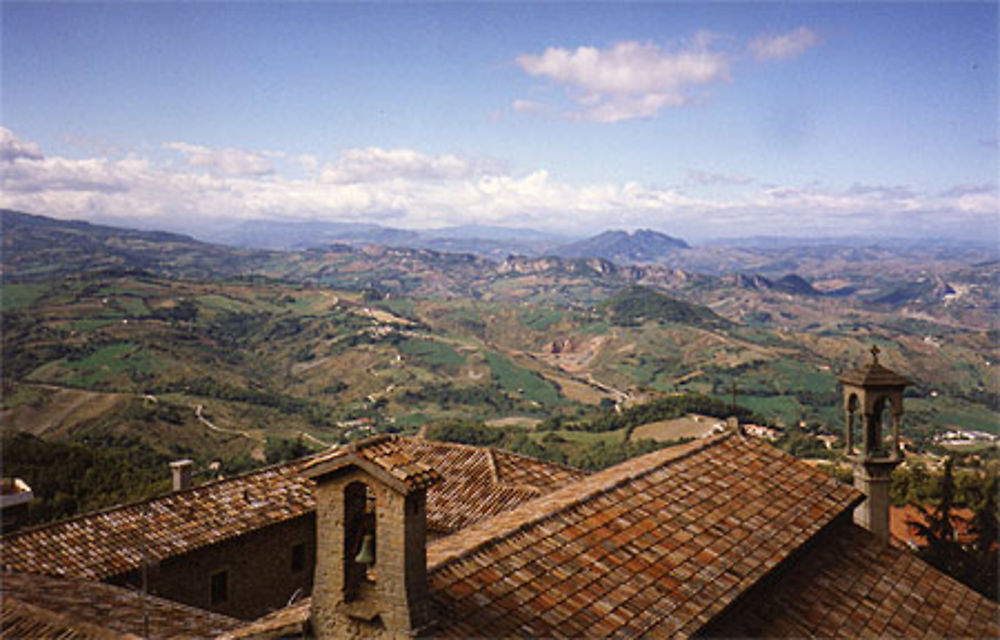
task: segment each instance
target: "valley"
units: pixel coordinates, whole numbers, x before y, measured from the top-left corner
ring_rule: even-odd
[[[792,278],[691,272],[659,264],[620,266],[599,258],[509,257],[498,263],[480,257],[402,248],[348,247],[292,252],[225,248],[167,234],[100,229],[9,213],[5,214],[3,270],[3,431],[6,442],[20,434],[126,457],[140,449],[145,468],[183,457],[195,460],[203,480],[378,432],[432,434],[461,427],[465,436],[592,469],[642,450],[644,433],[668,442],[694,436],[732,411],[734,401],[747,420],[812,437],[840,434],[838,374],[867,361],[870,346],[879,345],[885,364],[916,381],[907,393],[904,433],[914,448],[942,451],[934,436],[953,428],[998,433],[997,263],[953,264],[954,258],[917,266],[899,254],[865,277],[857,264],[817,263]],[[619,416],[657,406],[646,426]]]

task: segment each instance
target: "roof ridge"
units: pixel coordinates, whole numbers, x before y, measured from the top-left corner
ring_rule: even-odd
[[[51,527],[66,525],[73,522],[119,511],[151,504],[155,502],[208,489],[269,472],[275,472],[286,466],[291,471],[309,459],[326,452],[319,452],[312,455],[272,464],[235,475],[214,480],[185,489],[175,490],[134,501],[121,503],[51,521],[22,528],[0,535],[0,540],[17,537],[22,535],[44,530]]]
[[[297,459],[302,463],[300,472],[351,452],[358,453],[372,447],[390,442],[399,444],[406,443],[414,443],[418,446],[441,447],[448,449],[462,450],[486,457],[486,462],[491,479],[496,486],[525,490],[538,494],[544,493],[538,486],[528,483],[508,482],[501,476],[500,467],[497,458],[498,454],[520,460],[525,460],[573,473],[579,473],[583,470],[567,465],[497,448],[463,443],[428,439],[424,437],[395,434],[379,434],[345,446],[333,447],[325,451],[314,454],[307,460],[303,458]],[[419,458],[412,455],[401,447],[400,452],[410,456],[415,462],[419,462]]]
[[[489,449],[491,452],[500,453],[504,455],[539,463],[549,466],[558,468],[562,470],[575,473],[586,472],[579,468],[566,464],[555,461],[545,460],[524,454],[510,451],[490,446],[485,448]],[[467,446],[475,448],[475,445],[462,445]],[[587,475],[594,475],[589,473]]]
[[[327,455],[318,457],[302,465],[300,471],[304,475],[317,481],[347,466],[355,466],[374,476],[403,493],[415,490],[423,490],[442,479],[439,472],[416,457],[408,449],[408,442],[397,436],[389,434],[382,434],[360,441],[347,447],[332,451]]]
[[[665,465],[684,459],[732,438],[733,433],[725,433],[705,439],[664,448],[626,461],[527,502],[511,510],[480,521],[438,541],[427,547],[427,561],[428,573],[444,568],[488,546],[509,538],[536,523],[548,519],[624,484],[649,474]],[[539,505],[544,505],[544,509],[539,514]]]
[[[17,571],[3,571],[0,575],[0,598],[4,612],[15,603],[28,604],[30,608],[22,621],[4,620],[4,637],[30,637],[73,638],[84,637],[96,640],[122,639],[137,640],[141,638],[212,637],[221,632],[239,628],[246,624],[238,618],[149,593],[144,594],[136,588],[96,580],[54,576]],[[29,626],[33,623],[49,623],[65,629],[64,635],[46,634]]]
[[[500,454],[539,463],[565,471],[579,474],[582,470],[576,467],[554,461],[545,460],[520,453],[514,452],[491,446],[477,445],[430,439],[416,435],[399,435],[398,438],[414,441],[428,445],[451,447],[458,449],[464,449],[476,451],[488,450],[494,454]]]
[[[391,443],[398,443],[400,437],[394,434],[385,433],[372,436],[343,445],[334,445],[325,450],[305,457],[294,460],[301,463],[301,471],[320,465],[331,460],[351,454],[359,455],[363,452],[378,446]]]
[[[394,434],[384,433],[368,437],[351,443],[343,448],[349,451],[360,452],[364,450],[375,446],[398,441],[399,437]]]
[[[102,640],[141,640],[140,636],[131,633],[114,630],[89,621],[85,621],[66,613],[38,606],[15,596],[4,594],[3,599],[3,605],[8,616],[15,616],[19,613],[27,614],[32,619],[32,633],[39,633],[46,629],[39,629],[40,625],[49,626],[48,631],[60,630],[60,637],[66,637],[67,632],[75,637],[77,630],[87,637]],[[11,623],[5,620],[4,631],[9,631],[8,626]]]
[[[498,466],[493,452],[491,449],[487,449],[485,453],[487,459],[487,463],[491,479],[495,485],[500,485],[501,483]]]
[[[72,576],[55,576],[47,574],[39,574],[13,569],[2,569],[0,573],[0,595],[20,599],[20,591],[25,583],[37,583],[43,586],[86,586],[110,594],[119,594],[126,597],[138,599],[145,598],[149,603],[166,605],[179,611],[184,611],[189,614],[200,614],[235,624],[241,622],[241,619],[215,611],[201,608],[197,606],[151,593],[144,593],[132,587],[103,581]]]

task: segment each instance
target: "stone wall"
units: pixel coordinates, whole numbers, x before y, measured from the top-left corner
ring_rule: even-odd
[[[311,616],[314,632],[321,638],[343,638],[359,636],[393,638],[411,636],[426,624],[429,616],[426,577],[426,495],[422,490],[405,496],[355,470],[345,472],[330,480],[318,482],[315,492],[318,517],[317,564]],[[364,581],[355,589],[344,581],[349,579],[345,566],[353,557],[350,527],[351,514],[345,512],[345,491],[350,485],[363,481],[371,497],[376,517],[376,561],[373,579]]]
[[[315,561],[315,514],[308,514],[178,556],[166,559],[150,567],[147,576],[150,594],[238,618],[250,620],[287,605],[297,590],[300,598],[310,595]],[[221,572],[225,572],[225,600],[213,602],[213,579]],[[142,580],[140,571],[134,571],[109,581],[140,588]],[[304,544],[297,559],[300,568],[293,568],[294,547]],[[216,577],[216,597],[220,586],[221,579]]]

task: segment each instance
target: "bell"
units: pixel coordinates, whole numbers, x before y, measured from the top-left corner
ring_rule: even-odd
[[[360,551],[358,553],[354,559],[356,563],[368,565],[373,565],[375,561],[374,550],[374,535],[369,533],[368,534],[364,534]]]

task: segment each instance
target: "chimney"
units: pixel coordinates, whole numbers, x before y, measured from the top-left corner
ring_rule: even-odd
[[[866,495],[866,500],[855,509],[854,522],[869,530],[886,545],[889,540],[889,489],[891,472],[903,461],[903,453],[900,447],[900,427],[903,408],[903,390],[911,381],[881,365],[878,360],[879,350],[877,346],[871,348],[872,362],[858,369],[838,377],[843,386],[843,404],[845,416],[845,456],[854,464],[854,486]],[[886,416],[891,418],[891,437],[888,443],[882,427],[888,427]]]
[[[22,478],[5,477],[0,484],[0,530],[7,532],[13,531],[21,526],[26,521],[28,514],[28,504],[35,498],[32,489]]]
[[[188,489],[192,487],[192,478],[194,462],[189,459],[184,459],[171,462],[170,465],[172,476],[172,487],[173,491],[179,491]]]
[[[733,415],[726,419],[726,431],[732,433],[739,435],[745,435],[744,429],[740,423],[738,416]]]
[[[312,461],[302,471],[315,482],[317,540],[316,565],[310,613],[311,628],[320,640],[350,637],[413,637],[425,632],[432,623],[426,571],[426,488],[441,478],[437,472],[409,456],[398,437],[381,435],[364,440]]]

